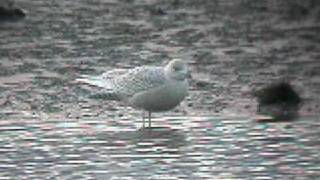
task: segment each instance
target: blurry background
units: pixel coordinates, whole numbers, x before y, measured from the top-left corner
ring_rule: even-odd
[[[320,1],[312,0],[241,0],[237,1],[227,0],[111,0],[17,0],[15,5],[25,10],[27,16],[22,19],[1,18],[0,31],[0,177],[57,177],[107,179],[117,173],[119,179],[126,177],[169,179],[166,173],[176,174],[176,178],[209,179],[213,176],[223,178],[247,178],[255,176],[265,179],[280,178],[319,177],[319,125],[317,116],[319,112],[320,88],[320,25]],[[136,131],[141,126],[141,112],[115,103],[87,98],[88,94],[100,90],[75,83],[75,79],[83,74],[94,75],[116,68],[130,68],[142,65],[164,65],[171,58],[181,58],[188,62],[192,75],[189,95],[183,103],[173,111],[155,115],[156,125],[181,129],[177,132],[166,129],[160,136],[165,143],[159,144],[159,134],[151,135]],[[265,85],[281,79],[289,81],[304,100],[301,110],[302,119],[293,123],[264,125],[256,124],[250,119],[256,111],[257,103],[250,92]],[[159,155],[152,158],[155,152]],[[143,152],[142,156],[136,155]]]

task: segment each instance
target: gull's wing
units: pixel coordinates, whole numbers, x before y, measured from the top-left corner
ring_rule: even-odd
[[[124,74],[129,71],[126,69],[114,69],[116,70],[109,71],[102,74],[98,76],[94,76],[84,75],[77,79],[75,80],[78,82],[79,82],[102,88],[103,88],[109,91],[113,91],[113,87],[112,82],[113,79]]]
[[[167,80],[165,76],[164,69],[161,67],[150,67],[146,66],[144,67],[140,67],[133,69],[122,75],[116,78],[112,79],[112,83],[113,89],[116,94],[123,99],[127,97],[130,97],[138,93],[159,87],[165,84]]]
[[[165,73],[162,67],[150,67],[146,66],[144,67],[139,67],[129,70],[123,69],[119,69],[107,72],[99,76],[83,76],[77,79],[78,82],[80,82],[95,86],[100,87],[104,89],[103,93],[97,95],[105,98],[105,99],[116,100],[127,99],[125,98],[130,97],[138,93],[164,85],[166,81]]]

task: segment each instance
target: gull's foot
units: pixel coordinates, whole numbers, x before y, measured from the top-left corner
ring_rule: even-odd
[[[156,129],[156,127],[142,127],[138,130],[140,131],[151,130]]]

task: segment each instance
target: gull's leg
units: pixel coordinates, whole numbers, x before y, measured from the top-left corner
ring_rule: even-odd
[[[142,121],[143,125],[143,128],[145,128],[145,113],[146,112],[142,111],[142,117],[143,123]]]
[[[149,128],[151,128],[151,111],[148,111],[149,124]]]

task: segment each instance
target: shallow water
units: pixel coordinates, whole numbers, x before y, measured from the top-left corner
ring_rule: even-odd
[[[320,174],[319,162],[320,136],[319,125],[319,54],[320,50],[318,33],[320,26],[315,20],[283,20],[276,12],[286,4],[275,4],[276,9],[265,10],[266,2],[243,4],[232,1],[186,1],[108,0],[72,1],[21,0],[16,2],[28,12],[28,17],[19,21],[4,21],[0,23],[0,179],[270,179],[316,179]],[[87,97],[101,90],[76,83],[74,79],[84,74],[99,74],[107,70],[117,68],[129,68],[145,64],[162,65],[172,58],[184,58],[188,63],[192,72],[189,95],[180,106],[169,112],[153,114],[153,128],[141,130],[141,112],[114,102],[108,102],[101,99],[92,99]],[[265,84],[283,78],[288,79],[301,94],[304,100],[300,113],[302,116],[294,121],[274,123],[257,123],[254,118],[256,102],[249,92]]]
[[[265,124],[242,118],[198,117],[173,116],[154,120],[157,127],[138,131],[135,124],[139,123],[129,118],[118,118],[101,120],[101,118],[68,119],[63,121],[52,119],[30,119],[18,120],[14,119],[2,120],[0,125],[1,135],[0,175],[4,178],[29,179],[131,179],[316,179],[319,175],[319,125],[317,118],[311,117],[291,122],[273,123]]]

